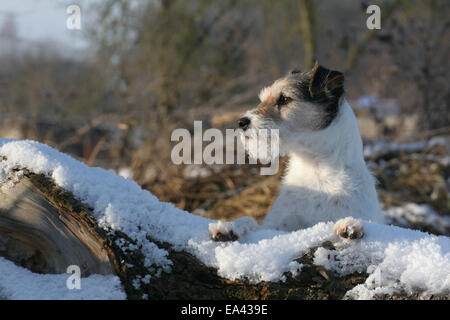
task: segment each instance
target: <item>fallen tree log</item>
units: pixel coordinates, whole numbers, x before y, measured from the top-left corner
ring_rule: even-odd
[[[82,275],[87,276],[91,274],[115,274],[120,278],[129,300],[145,298],[154,299],[341,299],[348,290],[365,281],[367,275],[356,273],[340,278],[332,272],[312,263],[313,249],[298,260],[304,265],[298,278],[286,274],[287,280],[283,282],[262,282],[253,285],[247,281],[232,281],[218,276],[216,269],[206,266],[190,253],[174,250],[170,244],[156,241],[148,235],[149,240],[169,252],[169,258],[173,263],[171,272],[158,274],[153,268],[145,267],[143,254],[138,249],[124,252],[117,244],[117,240],[134,243],[127,235],[118,231],[106,230],[101,229],[91,214],[91,209],[79,201],[69,192],[57,186],[46,176],[25,171],[20,171],[6,183],[0,186],[0,255],[36,273],[65,273],[68,265],[77,265],[81,267]],[[152,277],[150,281],[143,280],[149,273]],[[322,244],[330,249],[331,243]]]
[[[57,188],[43,176],[31,174],[27,174],[10,187],[1,189],[0,212],[0,243],[2,255],[7,256],[13,261],[35,272],[42,273],[65,273],[69,265],[79,265],[83,276],[87,276],[91,274],[110,274],[114,272],[114,266],[117,262],[117,258],[107,244],[108,240],[105,234],[96,225],[94,220],[83,206],[77,203],[71,195]]]

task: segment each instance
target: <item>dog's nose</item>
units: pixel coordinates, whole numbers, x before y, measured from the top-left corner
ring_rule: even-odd
[[[238,123],[240,128],[244,130],[244,131],[247,130],[250,124],[251,120],[247,117],[243,117],[239,119]]]

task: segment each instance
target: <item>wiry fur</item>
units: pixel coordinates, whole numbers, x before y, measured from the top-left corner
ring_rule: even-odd
[[[313,70],[305,73],[293,72],[278,80],[271,86],[262,90],[260,94],[261,105],[245,114],[250,120],[249,129],[280,129],[280,151],[289,155],[289,164],[279,194],[270,211],[262,223],[263,228],[286,230],[290,231],[312,226],[319,222],[337,221],[334,231],[341,237],[354,238],[361,237],[364,233],[360,220],[383,221],[375,188],[375,181],[368,169],[363,158],[363,148],[356,117],[343,95],[343,76],[340,72],[328,70],[316,64]],[[237,234],[251,228],[252,223],[245,217],[235,221],[234,226]],[[277,105],[281,94],[289,101],[281,106]]]
[[[290,160],[284,180],[280,189],[279,195],[263,223],[263,227],[287,230],[293,230],[311,226],[322,221],[333,221],[350,216],[366,220],[381,221],[382,217],[375,188],[375,182],[364,161],[362,150],[362,144],[355,116],[347,102],[343,99],[340,106],[340,110],[335,120],[324,130],[306,133],[297,137],[286,137],[289,142],[289,152]]]

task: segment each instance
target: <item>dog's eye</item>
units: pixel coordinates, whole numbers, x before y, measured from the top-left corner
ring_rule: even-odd
[[[277,101],[276,106],[277,104],[278,109],[279,109],[284,105],[288,104],[292,99],[283,95],[284,94],[281,94]]]

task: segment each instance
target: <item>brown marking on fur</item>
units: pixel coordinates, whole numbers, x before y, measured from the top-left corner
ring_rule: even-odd
[[[315,64],[311,72],[312,72],[311,80],[310,80],[309,84],[309,88],[308,88],[311,95],[312,97],[313,95],[313,87],[312,89],[314,79],[317,71],[319,67],[318,61],[316,59]]]
[[[255,111],[255,113],[267,118],[271,118],[274,120],[279,120],[280,118],[280,113],[277,107],[276,106],[277,97],[274,97],[271,93],[267,98],[258,105]]]

